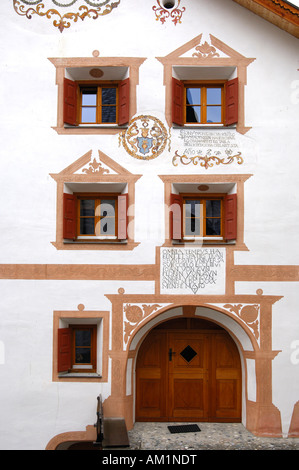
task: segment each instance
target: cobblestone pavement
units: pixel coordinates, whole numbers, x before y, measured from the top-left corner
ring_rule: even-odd
[[[242,424],[236,423],[197,423],[201,432],[181,433],[171,434],[167,426],[180,423],[145,423],[137,422],[129,433],[130,449],[135,450],[182,450],[186,451],[195,450],[299,450],[299,438],[272,438],[258,437],[249,432]]]

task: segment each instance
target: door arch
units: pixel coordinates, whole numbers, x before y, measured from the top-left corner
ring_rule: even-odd
[[[199,421],[222,422],[241,422],[241,392],[242,384],[240,356],[236,345],[227,331],[215,323],[199,318],[188,318],[184,317],[166,321],[151,330],[140,346],[136,363],[136,421]]]

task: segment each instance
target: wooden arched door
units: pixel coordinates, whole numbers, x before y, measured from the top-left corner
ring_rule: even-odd
[[[184,318],[166,322],[151,331],[141,345],[137,358],[136,369],[136,421],[200,421],[223,422],[241,422],[241,369],[239,353],[234,342],[226,331],[211,322],[193,318]]]

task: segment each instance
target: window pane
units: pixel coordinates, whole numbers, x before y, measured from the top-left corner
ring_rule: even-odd
[[[116,106],[103,106],[102,109],[102,122],[105,123],[116,123]]]
[[[199,106],[187,106],[186,109],[186,122],[189,123],[200,123],[201,121],[201,107]]]
[[[114,217],[115,215],[115,200],[106,200],[102,199],[101,201],[100,212],[100,216],[105,216]]]
[[[185,203],[185,235],[188,236],[199,236],[200,234],[200,201],[198,200],[186,200]]]
[[[76,330],[75,333],[75,343],[76,347],[83,346],[91,346],[91,331],[89,330]]]
[[[80,216],[94,216],[95,214],[95,200],[81,200],[80,203]]]
[[[90,107],[82,107],[81,114],[81,122],[84,123],[96,123],[96,108]]]
[[[221,235],[221,226],[220,219],[206,219],[206,235]]]
[[[91,363],[91,352],[90,348],[76,348],[75,351],[75,363],[78,364]]]
[[[200,201],[198,200],[187,200],[185,203],[185,211],[186,217],[200,217]]]
[[[221,88],[207,88],[207,104],[210,105],[221,105]]]
[[[102,88],[102,104],[105,105],[110,104],[110,105],[114,104],[115,106],[116,102],[116,88]]]
[[[221,121],[221,106],[207,106],[207,123],[220,123]]]
[[[201,89],[199,88],[187,88],[186,91],[186,96],[187,104],[193,104],[200,105],[201,103]]]
[[[95,88],[87,88],[82,90],[82,105],[85,106],[96,106],[97,102],[97,89]]]
[[[80,234],[83,235],[94,235],[94,218],[81,218],[80,221]]]
[[[115,218],[113,218],[103,217],[100,222],[100,235],[110,235],[114,236],[115,234]]]
[[[186,218],[185,221],[185,235],[188,236],[200,236],[200,219],[194,218]]]
[[[206,216],[209,217],[220,217],[221,215],[221,201],[219,200],[207,200],[206,203]]]

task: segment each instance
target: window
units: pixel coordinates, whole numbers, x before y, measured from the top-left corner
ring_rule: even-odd
[[[207,195],[189,194],[176,194],[172,193],[170,197],[170,238],[173,240],[180,240],[185,242],[192,241],[201,240],[205,242],[223,242],[237,239],[237,194],[211,194]]]
[[[72,126],[85,125],[106,125],[108,124],[121,125],[128,123],[129,119],[129,78],[119,82],[96,82],[85,82],[75,81],[65,78],[64,81],[64,123]]]
[[[116,218],[117,201],[117,197],[106,196],[102,195],[97,198],[93,196],[78,196],[78,236],[92,236],[115,237],[117,232],[117,216]]]
[[[64,216],[63,239],[81,240],[79,239],[88,240],[86,239],[115,241],[127,239],[127,217],[128,195],[124,194],[114,195],[109,193],[107,194],[100,193],[92,194],[70,194],[64,193],[64,205],[63,212]]]
[[[172,119],[173,123],[181,126],[190,124],[197,125],[217,125],[226,126],[238,123],[238,78],[225,81],[216,80],[207,82],[186,80],[182,81],[172,77]]]
[[[224,96],[222,84],[216,85],[196,85],[189,84],[184,87],[185,95],[185,116],[184,123],[223,123],[223,102]]]
[[[83,124],[90,124],[95,123],[99,124],[104,123],[117,123],[117,112],[118,90],[117,86],[106,86],[104,85],[90,86],[85,85],[80,87],[79,104],[79,122]]]
[[[197,237],[195,236],[204,237],[223,237],[223,198],[221,197],[199,198],[185,197],[183,198],[184,210],[184,217],[183,232],[184,238],[189,237]]]
[[[95,373],[97,369],[97,325],[75,325],[71,324],[68,328],[60,328],[58,331],[58,372],[82,373],[84,372]]]
[[[53,381],[93,381],[106,382],[108,378],[109,325],[110,311],[86,311],[84,304],[79,304],[77,311],[55,311],[53,317]]]

